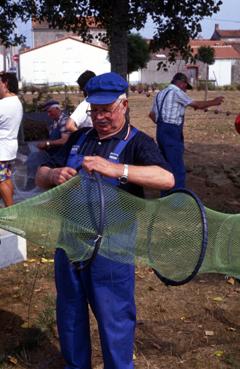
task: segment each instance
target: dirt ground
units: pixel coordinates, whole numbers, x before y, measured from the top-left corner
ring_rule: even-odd
[[[135,369],[240,369],[240,286],[239,282],[224,275],[210,274],[200,274],[192,281],[184,286],[174,287],[166,287],[148,268],[136,267],[136,288],[137,322],[135,352]],[[59,352],[57,333],[55,325],[54,306],[55,291],[53,279],[52,254],[28,242],[28,261],[0,270],[0,369],[21,368],[44,369],[63,369],[64,365]],[[187,109],[185,129],[187,180],[188,187],[196,193],[207,207],[223,212],[232,213],[240,213],[240,137],[234,129],[234,119],[239,112],[240,91],[228,91],[222,93],[225,97],[225,102],[217,111],[213,108],[208,112],[201,112]],[[155,127],[147,116],[152,102],[153,94],[149,97],[135,93],[130,96],[130,114],[132,123],[154,137]],[[102,369],[101,352],[98,339],[96,323],[92,317],[93,369]],[[190,94],[196,99],[203,99],[203,92],[194,92]],[[220,92],[209,92],[209,98],[216,96]]]

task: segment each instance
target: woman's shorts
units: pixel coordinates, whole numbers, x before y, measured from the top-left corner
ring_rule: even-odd
[[[15,161],[0,161],[0,182],[2,182],[6,180],[11,178],[12,174],[12,166],[14,162]]]

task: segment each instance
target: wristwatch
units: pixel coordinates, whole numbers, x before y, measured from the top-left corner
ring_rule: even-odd
[[[45,144],[47,148],[48,147],[50,146],[50,142],[48,141],[47,140]]]
[[[126,164],[124,164],[124,169],[123,173],[121,177],[119,177],[119,180],[121,184],[126,184],[128,181],[128,165]]]

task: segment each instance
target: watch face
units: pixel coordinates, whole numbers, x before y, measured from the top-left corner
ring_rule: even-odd
[[[125,176],[123,176],[119,178],[120,183],[122,184],[126,184],[128,182],[128,178]]]

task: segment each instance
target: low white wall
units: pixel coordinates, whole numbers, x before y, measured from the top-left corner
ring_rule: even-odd
[[[25,239],[21,237],[4,230],[0,229],[0,268],[3,268],[16,263],[21,262],[27,259],[27,252],[26,241]]]

